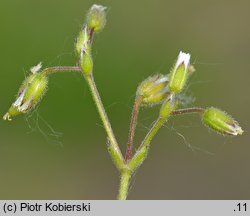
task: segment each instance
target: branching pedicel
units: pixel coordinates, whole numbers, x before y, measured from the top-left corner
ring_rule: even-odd
[[[169,117],[181,114],[192,113],[196,113],[200,114],[204,124],[215,131],[223,135],[241,135],[243,131],[237,122],[230,116],[224,112],[216,108],[211,107],[205,109],[196,107],[183,109],[176,109],[181,105],[178,99],[178,95],[184,88],[187,80],[191,73],[190,59],[191,57],[189,53],[180,52],[176,62],[171,70],[170,74],[166,75],[159,74],[148,78],[140,84],[137,90],[135,101],[132,114],[126,153],[124,158],[120,150],[119,146],[112,129],[110,122],[106,113],[93,78],[93,60],[91,55],[92,49],[92,43],[94,34],[99,32],[104,28],[106,21],[106,7],[99,5],[93,5],[89,10],[85,24],[80,32],[75,44],[75,49],[77,57],[77,66],[60,66],[47,68],[42,70],[42,65],[40,64],[31,69],[31,74],[25,80],[20,88],[16,99],[2,119],[7,120],[11,120],[11,118],[20,114],[26,113],[33,109],[39,102],[46,91],[48,83],[48,76],[53,73],[68,71],[71,72],[78,72],[82,73],[89,87],[108,137],[108,150],[113,161],[120,174],[120,183],[118,199],[123,200],[127,198],[128,190],[131,176],[139,167],[143,163],[147,156],[151,142],[158,131],[168,119]],[[159,116],[145,137],[135,154],[133,154],[133,143],[138,114],[141,106],[152,106],[161,104],[161,108],[159,112]]]

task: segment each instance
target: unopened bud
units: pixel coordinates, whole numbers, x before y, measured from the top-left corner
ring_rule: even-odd
[[[89,31],[87,26],[85,26],[78,36],[75,46],[76,53],[80,61],[80,65],[83,73],[84,75],[88,75],[92,73],[93,67],[93,62],[91,54],[91,45],[89,39]]]
[[[84,26],[84,27],[80,32],[75,44],[75,48],[77,56],[80,57],[81,53],[84,52],[89,52],[90,48],[89,39],[89,35],[87,26]]]
[[[190,60],[190,54],[182,52],[180,52],[176,63],[173,68],[170,74],[169,83],[169,87],[171,92],[176,93],[178,93],[182,91],[185,85],[188,75],[188,71]]]
[[[175,100],[175,99],[172,98],[172,96],[170,96],[169,100],[165,101],[162,105],[160,111],[160,117],[163,118],[167,118],[171,113],[171,112],[177,108],[178,104]]]
[[[160,74],[148,78],[141,83],[137,90],[137,96],[141,96],[142,98],[142,105],[153,105],[161,103],[166,100],[166,99],[169,95],[168,82],[168,77]]]
[[[237,135],[241,135],[243,132],[237,121],[234,120],[231,116],[226,113],[225,112],[213,107],[206,109],[203,114],[203,120],[204,124],[212,129],[217,132],[223,135],[232,135],[236,136]]]
[[[87,16],[87,25],[89,29],[93,29],[94,32],[100,32],[104,27],[106,23],[106,7],[102,6],[103,5],[98,5],[94,4],[90,9]]]
[[[3,119],[6,120],[11,120],[11,118],[20,114],[26,113],[35,107],[42,97],[46,91],[48,81],[47,77],[43,74],[33,70],[34,73],[27,77],[20,88],[17,97],[15,101],[11,106],[6,114],[4,115]],[[35,68],[34,66],[33,69]]]
[[[93,62],[91,54],[88,52],[82,52],[81,56],[80,57],[80,64],[83,74],[86,76],[91,74],[93,69]]]

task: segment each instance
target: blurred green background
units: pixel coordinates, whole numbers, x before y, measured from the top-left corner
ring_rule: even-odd
[[[94,42],[94,71],[96,82],[121,147],[124,153],[134,95],[138,84],[150,75],[157,73],[168,73],[180,50],[191,52],[196,71],[188,85],[187,95],[195,97],[194,105],[206,107],[212,105],[227,111],[239,121],[245,132],[242,136],[234,138],[222,137],[204,127],[201,123],[199,116],[191,115],[174,118],[162,129],[154,140],[149,156],[132,181],[129,199],[250,199],[250,168],[249,117],[250,101],[249,97],[250,63],[249,58],[250,42],[249,13],[250,1],[246,0],[231,1],[223,0],[200,1],[196,0],[185,1],[163,0],[114,1],[46,0],[41,1],[27,0],[1,0],[0,17],[1,34],[0,38],[1,56],[0,112],[3,116],[15,98],[18,89],[30,67],[42,61],[45,67],[59,65],[75,65],[75,58],[73,48],[75,38],[84,20],[87,9],[94,3],[104,4],[109,7],[107,24],[103,32],[96,36]],[[83,77],[77,73],[53,74],[50,79],[49,90],[39,107],[31,116],[21,116],[14,118],[12,122],[0,121],[0,199],[116,199],[118,185],[118,174],[109,157],[106,147],[106,136],[98,116],[93,102]],[[157,115],[159,107],[145,109],[140,113],[136,141],[138,145]]]

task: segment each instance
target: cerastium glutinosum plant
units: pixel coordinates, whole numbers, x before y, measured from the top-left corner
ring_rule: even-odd
[[[61,66],[51,67],[43,69],[41,64],[31,68],[31,74],[25,80],[20,88],[16,99],[2,119],[8,120],[17,115],[28,112],[36,106],[45,93],[48,83],[48,75],[55,73],[67,71],[74,72],[78,72],[82,73],[89,87],[101,119],[107,134],[108,143],[107,147],[114,164],[120,173],[120,183],[118,199],[125,200],[127,196],[131,177],[147,157],[150,145],[153,138],[169,117],[181,114],[192,113],[199,113],[204,124],[215,131],[223,135],[241,135],[243,131],[237,122],[230,116],[224,112],[214,107],[206,108],[205,109],[197,107],[181,109],[176,108],[181,105],[179,98],[179,94],[184,88],[189,76],[191,75],[190,54],[182,52],[180,52],[170,74],[158,74],[148,78],[141,83],[137,90],[132,114],[126,153],[124,158],[122,154],[101,100],[93,76],[92,42],[95,33],[99,32],[104,28],[106,21],[106,8],[100,5],[93,5],[89,10],[86,21],[81,30],[75,44],[75,48],[77,59],[77,66]],[[161,103],[161,106],[158,117],[145,137],[135,154],[133,154],[133,145],[138,113],[139,113],[140,107],[157,105]]]

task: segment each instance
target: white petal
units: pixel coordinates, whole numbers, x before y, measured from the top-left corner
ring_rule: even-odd
[[[179,53],[176,65],[176,69],[177,68],[183,63],[184,63],[185,69],[187,68],[190,62],[191,55],[189,53],[185,53],[181,51],[179,52],[181,53]]]
[[[94,4],[91,8],[91,10],[98,10],[102,11],[103,9],[103,11],[107,9],[107,7],[100,5]]]
[[[168,81],[168,77],[166,76],[163,77],[155,81],[155,84],[160,84]]]
[[[24,96],[26,92],[27,88],[25,89],[24,89],[20,95],[16,100],[13,105],[14,105],[14,106],[19,108],[22,103]]]
[[[33,74],[37,73],[42,67],[42,62],[41,62],[37,65],[32,67],[30,70]]]

